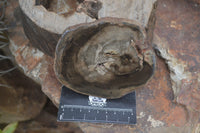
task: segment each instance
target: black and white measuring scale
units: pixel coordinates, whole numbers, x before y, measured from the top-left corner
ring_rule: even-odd
[[[135,92],[133,92],[121,98],[117,99],[110,99],[100,98],[92,96],[83,95],[75,92],[64,86],[63,85],[62,89],[60,102],[57,120],[63,122],[81,122],[102,123],[106,123],[127,124],[136,124],[136,101]]]

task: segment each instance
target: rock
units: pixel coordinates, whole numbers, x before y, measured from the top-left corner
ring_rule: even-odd
[[[51,105],[50,100],[43,110],[37,117],[30,121],[20,122],[15,133],[83,133],[79,127],[76,124],[68,122],[62,123],[56,121],[57,108],[52,104]]]
[[[42,90],[54,103],[58,103],[59,102],[60,92],[61,88],[61,84],[56,80],[55,79],[55,75],[53,71],[53,59],[48,56],[47,56],[39,50],[35,48],[29,47],[31,45],[28,40],[24,33],[20,18],[20,11],[19,6],[17,1],[13,1],[15,2],[10,2],[10,5],[7,6],[6,15],[6,19],[7,25],[14,27],[8,31],[10,40],[10,44],[9,47],[17,63],[17,64],[25,74],[39,84],[42,85]],[[55,98],[57,97],[58,99]]]
[[[200,0],[192,0],[192,2],[194,2],[198,4],[200,4]]]
[[[167,66],[169,70],[171,86],[173,90],[174,96],[174,100],[178,103],[183,105],[190,110],[199,111],[200,90],[199,81],[200,83],[200,55],[199,53],[200,49],[199,45],[200,37],[199,38],[200,32],[200,6],[195,4],[188,1],[184,1],[180,0],[176,1],[164,1],[162,0],[158,6],[156,14],[157,18],[155,27],[154,38],[154,46],[160,57],[165,61]],[[174,12],[174,10],[175,9],[178,11]]]
[[[18,67],[13,66],[11,61],[7,59],[1,60],[1,62],[0,72],[4,72],[4,73],[0,75],[0,123],[9,123],[18,121],[22,121],[29,120],[37,116],[43,108],[43,107],[46,102],[46,96],[41,92],[40,87],[40,86],[33,81],[27,77],[16,68]],[[0,55],[4,55],[2,51],[0,51]]]
[[[6,30],[1,30],[5,27],[4,23],[1,23],[0,34],[1,35],[0,40],[0,64],[1,62],[0,69],[0,123],[9,123],[18,121],[22,121],[29,120],[37,116],[43,108],[43,107],[46,102],[46,96],[42,94],[41,90],[39,85],[37,84],[31,79],[25,76],[18,68],[12,56],[11,52],[10,52],[7,44],[9,44],[9,40],[6,34]]]
[[[199,19],[200,8],[194,4],[184,0],[159,0],[157,4],[155,29],[154,34],[153,46],[158,56],[157,60],[155,73],[151,80],[143,87],[136,89],[137,100],[137,125],[126,125],[104,124],[99,124],[79,123],[79,125],[83,131],[88,133],[121,132],[131,132],[144,133],[148,132],[153,133],[165,132],[186,133],[198,133],[200,128],[199,113],[199,67],[200,62],[199,47],[199,38],[200,32],[199,28],[200,17]],[[24,64],[24,60],[17,60],[17,62],[25,71],[26,75],[38,81],[41,85],[45,94],[53,101],[56,106],[58,106],[60,97],[61,85],[56,78],[53,68],[53,59],[44,54],[43,54],[40,60],[36,60],[36,64],[40,64],[41,68],[36,66],[31,69],[26,69],[33,62]],[[13,49],[12,52],[16,59],[22,55],[24,48],[33,51],[37,51],[32,55],[37,55],[40,51],[28,46],[28,42],[24,36],[23,31],[13,29],[9,32],[13,43],[11,43],[10,48]],[[34,78],[32,70],[36,70],[38,76]],[[22,58],[27,62],[28,58]],[[22,36],[20,40],[20,34]],[[29,51],[27,55],[29,55]]]

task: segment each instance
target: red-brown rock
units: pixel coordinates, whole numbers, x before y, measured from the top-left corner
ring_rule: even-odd
[[[200,54],[199,56],[200,28],[200,9],[198,5],[184,0],[159,0],[157,5],[155,29],[154,32],[153,46],[158,56],[157,59],[155,74],[151,80],[143,87],[136,89],[137,99],[137,125],[127,126],[129,125],[99,124],[80,123],[79,125],[84,132],[92,133],[93,132],[99,133],[108,132],[119,132],[158,133],[166,133],[170,132],[181,133],[199,133],[200,129],[199,112],[199,100],[200,96],[199,91]],[[56,78],[52,68],[53,60],[45,55],[43,53],[40,61],[37,60],[41,67],[34,66],[33,69],[38,72],[38,76],[36,75],[35,79],[37,79],[43,88],[43,91],[49,96],[56,106],[59,106],[60,91],[61,85]],[[9,47],[12,49],[16,48],[17,49],[12,51],[16,59],[24,53],[23,48],[27,49],[34,52],[32,61],[36,61],[34,55],[42,54],[41,52],[26,45],[22,45],[24,42],[29,43],[24,40],[18,41],[16,36],[23,35],[23,31],[18,34],[18,31],[14,29],[11,37],[14,43]],[[23,60],[17,60],[17,63],[23,68],[29,68],[30,64],[23,64]],[[30,69],[24,69],[27,75],[34,77]],[[15,52],[18,50],[23,52]],[[25,57],[24,60],[28,60]]]

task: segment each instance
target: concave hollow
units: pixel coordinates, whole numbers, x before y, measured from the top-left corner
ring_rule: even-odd
[[[149,80],[153,73],[154,69],[154,56],[151,51],[146,48],[145,52],[143,52],[143,47],[146,41],[144,29],[137,24],[132,21],[122,19],[106,18],[92,23],[80,25],[74,27],[68,28],[59,41],[57,47],[56,52],[55,67],[55,71],[58,78],[62,83],[71,89],[77,92],[84,94],[97,96],[107,98],[118,98],[132,91],[137,87],[144,84]]]
[[[79,0],[36,0],[36,5],[41,5],[45,7],[48,11],[52,11],[58,14],[62,15],[67,16],[74,13],[76,10],[78,6],[79,2],[82,2]]]

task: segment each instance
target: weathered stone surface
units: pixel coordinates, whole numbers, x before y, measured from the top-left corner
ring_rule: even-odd
[[[1,62],[0,68],[0,72],[6,72],[2,75],[0,75],[0,123],[8,123],[12,122],[28,120],[33,118],[39,114],[43,107],[46,101],[46,97],[41,91],[40,86],[27,77],[16,68],[9,59],[2,59]],[[2,51],[1,49],[0,51],[0,55],[4,55],[5,56]],[[11,55],[7,55],[8,57]]]
[[[27,76],[31,78],[36,82],[42,85],[42,89],[45,93],[54,103],[58,103],[60,95],[60,92],[58,88],[61,88],[61,84],[56,80],[55,82],[55,75],[53,71],[53,59],[47,56],[36,48],[29,47],[30,45],[29,41],[26,37],[24,33],[23,29],[21,25],[19,13],[18,3],[18,1],[10,2],[10,5],[7,6],[6,15],[6,19],[7,25],[9,25],[13,27],[12,29],[8,30],[10,41],[10,46],[9,44],[10,49],[13,54],[18,65]],[[46,86],[48,86],[48,89],[46,89]]]
[[[0,77],[0,123],[8,123],[12,122],[29,120],[33,118],[38,115],[43,108],[43,107],[46,102],[46,97],[41,91],[41,87],[37,84],[31,79],[25,76],[18,68],[14,62],[12,56],[10,52],[7,44],[9,44],[8,41],[9,41],[6,35],[6,31],[2,30],[5,26],[2,21],[1,26],[0,30],[1,30],[0,36],[1,34],[0,41]],[[2,9],[2,4],[1,7]]]
[[[40,115],[39,115],[34,119],[30,121],[20,122],[17,129],[15,133],[83,133],[79,127],[76,124],[67,122],[63,123],[57,122],[56,120],[57,108],[52,104],[50,104],[48,103],[43,110]]]
[[[200,0],[191,0],[194,2],[198,4],[200,4]]]
[[[172,0],[166,1],[163,0],[159,2],[157,10],[156,17],[157,18],[155,27],[154,38],[155,49],[159,52],[159,56],[161,56],[165,61],[170,72],[170,79],[172,87],[174,94],[175,101],[180,104],[185,105],[187,109],[195,111],[200,111],[200,103],[199,105],[200,97],[200,85],[199,87],[200,77],[200,46],[199,41],[200,43],[200,6],[195,4],[188,1],[181,0],[173,1]]]
[[[108,124],[104,125],[98,125],[90,124],[84,123],[86,124],[80,124],[81,129],[86,132],[91,132],[95,130],[96,128],[96,132],[100,133],[107,132],[134,132],[134,131],[139,133],[154,132],[157,128],[157,132],[161,132],[164,128],[167,132],[173,131],[174,127],[172,126],[176,126],[180,128],[175,129],[182,131],[179,133],[187,133],[192,131],[192,128],[188,122],[188,116],[187,112],[184,107],[178,105],[173,102],[173,91],[171,90],[170,77],[164,62],[162,60],[158,58],[157,61],[157,71],[156,71],[154,76],[148,84],[144,87],[140,88],[136,90],[137,98],[137,125],[135,126],[112,125],[109,126],[113,128],[109,128]],[[181,129],[181,127],[187,128],[187,130],[185,130]],[[90,126],[88,125],[93,126],[92,128],[87,128]]]
[[[4,45],[10,40],[8,40],[6,35],[6,31],[1,31],[0,44],[0,95],[0,123],[8,123],[12,122],[29,120],[33,118],[38,115],[43,108],[43,107],[46,102],[46,97],[43,93],[42,95],[41,87],[37,84],[31,79],[25,76],[18,68],[15,63],[7,45]],[[2,24],[4,23],[1,23],[1,29],[2,29]],[[6,27],[5,24],[3,27]],[[6,19],[5,22],[7,22]]]
[[[84,132],[92,133],[94,132],[99,133],[108,132],[119,132],[156,133],[160,132],[189,133],[199,133],[200,126],[199,116],[200,118],[199,109],[199,100],[200,96],[199,91],[199,71],[200,65],[199,44],[200,34],[199,30],[200,16],[200,8],[196,5],[184,0],[160,0],[157,5],[156,18],[157,19],[154,34],[154,47],[160,57],[157,57],[156,71],[154,77],[149,81],[147,85],[136,90],[137,98],[137,125],[130,126],[126,125],[102,124],[96,124],[80,123],[79,125]],[[57,107],[59,105],[59,101],[61,84],[57,80],[52,68],[53,60],[45,55],[43,55],[38,63],[41,63],[41,67],[32,67],[37,71],[39,76],[34,79],[38,79],[43,88],[43,92],[45,92]],[[25,45],[25,40],[21,40],[21,44],[17,40],[13,39],[13,42],[10,47],[13,51],[16,59],[22,54],[15,51],[23,51],[23,47],[32,51],[37,51],[33,54],[36,55],[41,52]],[[24,61],[18,60],[18,64],[21,64],[21,68],[28,68],[29,64],[23,64]],[[16,31],[11,38],[14,38],[18,35],[24,35],[22,31],[20,34]],[[26,74],[33,78],[32,70],[28,70]],[[36,60],[33,59],[32,62]]]

